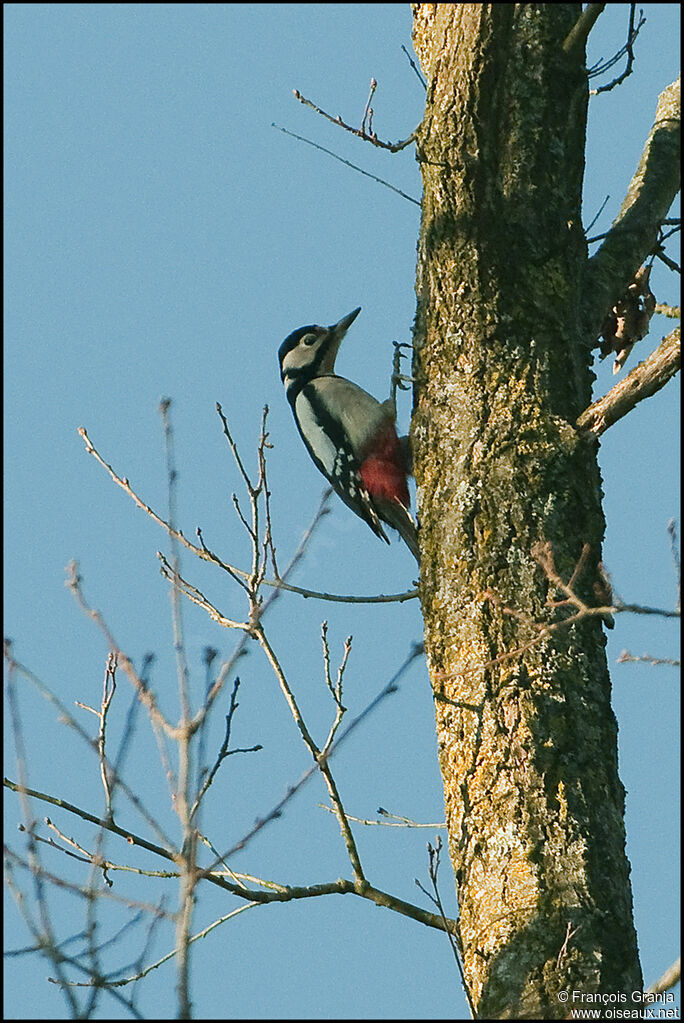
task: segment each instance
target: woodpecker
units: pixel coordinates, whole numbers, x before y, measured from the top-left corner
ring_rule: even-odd
[[[332,326],[307,325],[295,330],[284,340],[279,350],[280,373],[298,430],[313,461],[342,500],[382,539],[390,543],[382,523],[397,530],[417,560],[420,560],[416,526],[410,514],[406,455],[396,431],[394,397],[381,403],[357,385],[334,372],[335,360],[343,338],[360,311],[360,306]]]

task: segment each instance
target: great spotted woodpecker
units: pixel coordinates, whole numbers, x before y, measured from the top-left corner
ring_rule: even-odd
[[[382,522],[398,531],[417,560],[420,560],[416,527],[408,509],[410,502],[407,481],[407,459],[396,431],[394,399],[381,403],[357,385],[333,372],[340,344],[360,311],[358,307],[338,322],[328,327],[309,325],[297,329],[286,338],[279,350],[280,372],[299,432],[314,462],[343,501],[368,524],[375,534],[389,543]]]

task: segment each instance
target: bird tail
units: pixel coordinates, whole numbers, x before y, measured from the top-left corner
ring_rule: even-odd
[[[381,519],[393,528],[397,530],[415,558],[420,565],[420,554],[416,524],[409,512],[398,500],[380,501],[376,499],[375,503]]]

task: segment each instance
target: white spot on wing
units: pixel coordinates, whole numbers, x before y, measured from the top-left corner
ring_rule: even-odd
[[[358,472],[356,456],[352,449],[338,448],[320,424],[310,401],[303,391],[297,397],[294,407],[295,416],[302,436],[313,457],[331,481],[335,483],[342,498],[355,512],[367,521],[378,535],[387,540],[370,497]],[[324,377],[314,381],[316,385],[331,378]],[[367,396],[379,408],[379,404],[373,399]]]

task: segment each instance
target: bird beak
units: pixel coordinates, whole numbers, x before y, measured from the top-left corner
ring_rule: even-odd
[[[341,319],[338,323],[332,325],[327,328],[327,335],[324,343],[325,351],[320,363],[320,369],[322,373],[333,373],[335,361],[340,345],[346,334],[348,329],[361,310],[360,306]]]
[[[344,317],[336,324],[331,325],[328,329],[332,333],[339,336],[340,342],[351,325],[361,311],[361,307],[358,307],[346,316]]]

